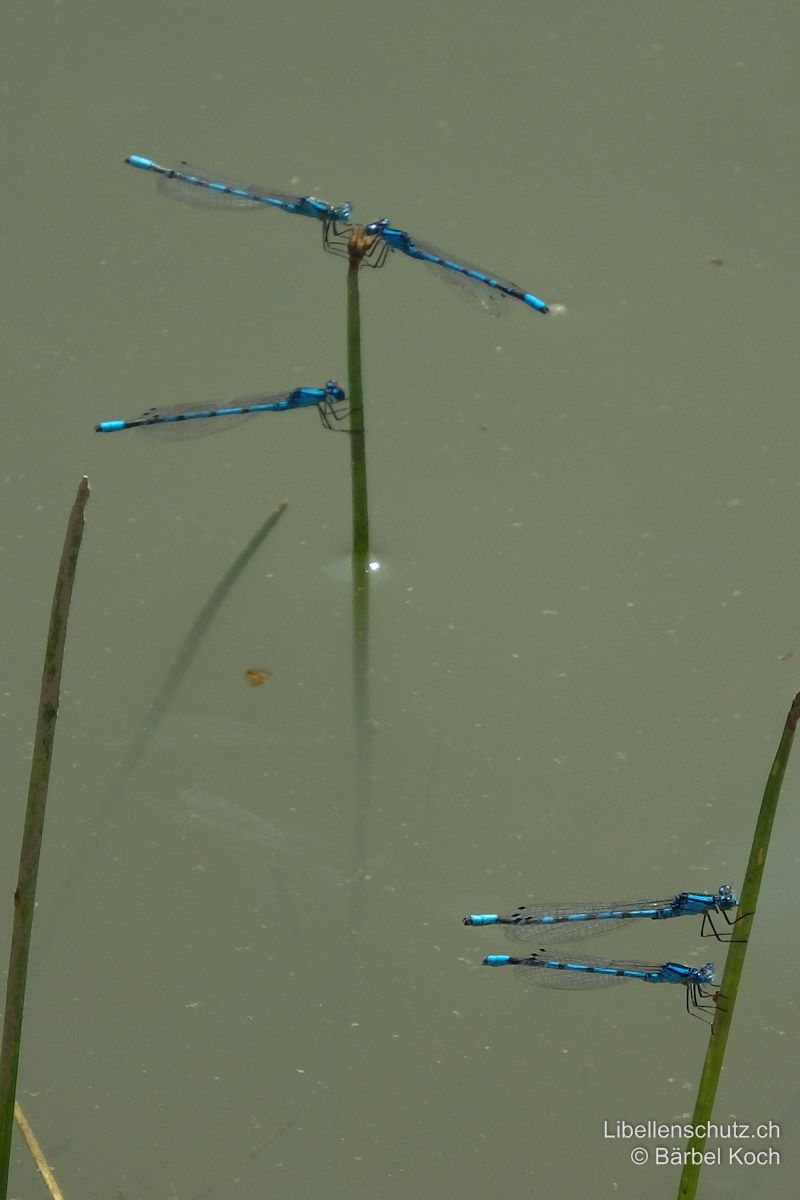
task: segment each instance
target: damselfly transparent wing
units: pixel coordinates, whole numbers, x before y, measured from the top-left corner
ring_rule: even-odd
[[[236,426],[258,414],[250,413],[234,413],[216,416],[197,416],[182,420],[168,419],[179,417],[184,414],[210,413],[228,405],[211,405],[205,408],[197,403],[188,402],[171,405],[158,406],[147,411],[144,416],[157,419],[152,423],[139,427],[140,431],[164,441],[185,441],[210,435]],[[235,403],[236,407],[246,407],[250,404],[263,403],[266,399],[262,396],[239,397]]]
[[[419,260],[426,262],[431,272],[462,295],[466,301],[491,316],[498,317],[506,315],[510,311],[509,296],[459,271],[425,260]],[[427,243],[416,243],[418,247],[427,253],[431,253],[446,260],[451,260],[451,256]],[[481,274],[487,274],[464,260],[457,261],[468,270],[476,270]]]
[[[535,962],[531,964],[520,963],[515,966],[515,974],[525,983],[560,990],[596,989],[616,985],[632,977],[631,976],[608,974],[603,971],[586,971],[576,969],[549,967],[542,962]],[[648,964],[634,961],[616,960],[612,961],[581,956],[577,961],[583,966],[629,970],[639,972],[660,972],[661,964]],[[569,962],[565,959],[558,960],[557,955],[548,956],[550,960]],[[539,958],[544,960],[544,955],[540,954]]]
[[[589,920],[542,925],[530,924],[514,924],[502,925],[506,939],[517,944],[537,945],[545,938],[551,944],[558,945],[583,941],[602,936],[631,923],[632,918],[622,918],[610,920]]]
[[[190,163],[180,162],[178,169],[186,178],[159,173],[157,177],[157,190],[165,196],[196,207],[233,209],[243,211],[258,209],[270,205],[268,197],[275,201],[274,207],[291,206],[297,198],[270,188],[235,180]],[[250,195],[238,195],[240,191]]]
[[[594,918],[590,915],[594,912],[625,912],[654,908],[663,909],[671,906],[672,898],[655,900],[637,898],[636,900],[617,900],[599,905],[596,901],[583,904],[539,904],[522,906],[509,915],[519,918],[518,923],[503,925],[506,937],[513,942],[526,944],[539,943],[543,938],[556,945],[584,940],[605,935],[631,923],[633,917]],[[576,914],[586,914],[586,919],[564,919]],[[546,921],[548,917],[555,920]]]

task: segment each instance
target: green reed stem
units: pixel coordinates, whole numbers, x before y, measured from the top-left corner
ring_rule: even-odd
[[[345,1010],[349,1005],[357,952],[356,941],[361,930],[364,901],[364,865],[367,853],[369,812],[371,795],[370,780],[371,727],[369,685],[369,530],[366,453],[361,355],[360,310],[358,274],[364,247],[363,241],[357,235],[351,242],[347,284],[347,317],[348,377],[350,416],[353,548],[352,555],[353,608],[352,612],[353,680],[356,761],[354,782],[351,875],[346,932],[347,950],[342,956],[341,1000]]]
[[[750,854],[739,902],[739,910],[742,915],[731,931],[734,940],[730,943],[692,1119],[693,1128],[707,1125],[710,1118],[722,1068],[731,1023],[762,879],[775,814],[800,712],[800,692],[795,697],[788,713],[779,746],[766,783],[753,837]],[[678,1192],[678,1200],[695,1200],[706,1137],[692,1136],[687,1145],[687,1161],[682,1171]]]
[[[14,895],[14,913],[0,1058],[0,1200],[6,1200],[24,1003],[39,863],[55,732],[60,696],[60,685],[68,618],[78,556],[84,529],[84,510],[90,494],[88,478],[82,477],[70,515],[52,603],[40,693],[27,804],[20,856],[18,880]]]
[[[361,354],[361,332],[359,290],[358,286],[360,258],[352,255],[349,262],[347,284],[347,336],[349,421],[350,426],[352,511],[353,553],[353,567],[356,574],[367,573],[369,557],[369,527],[366,453]]]

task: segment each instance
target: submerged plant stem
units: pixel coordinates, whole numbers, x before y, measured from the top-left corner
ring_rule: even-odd
[[[15,1107],[15,1117],[17,1125],[28,1147],[29,1151],[50,1195],[53,1200],[64,1200],[64,1196],[46,1159],[39,1143],[21,1107],[16,1102]]]

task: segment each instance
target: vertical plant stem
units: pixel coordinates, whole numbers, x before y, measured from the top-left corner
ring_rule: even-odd
[[[362,374],[358,274],[364,244],[357,239],[352,243],[347,282],[348,347],[348,380],[350,405],[353,548],[352,558],[353,614],[353,677],[355,736],[355,766],[353,822],[347,930],[348,951],[343,957],[342,1000],[348,1008],[350,991],[355,977],[356,940],[360,930],[364,895],[364,864],[366,860],[368,818],[370,803],[370,765],[369,628],[369,530]]]
[[[353,555],[354,574],[367,573],[369,558],[369,529],[366,452],[361,357],[361,336],[359,290],[358,283],[361,257],[352,253],[349,262],[347,284],[347,345],[348,367],[348,395],[350,406],[350,418]]]
[[[69,610],[78,556],[84,530],[84,510],[89,497],[89,481],[85,476],[80,482],[68,523],[52,604],[42,679],[17,886],[14,893],[14,914],[8,973],[2,1042],[0,1046],[0,1200],[6,1200],[25,992],[39,862],[55,731],[60,695],[60,685]]]
[[[731,1023],[762,879],[775,814],[800,712],[800,692],[795,697],[788,713],[779,746],[769,774],[756,824],[747,868],[739,902],[740,918],[734,926],[718,997],[715,1014],[692,1119],[694,1129],[706,1126],[710,1118],[722,1068]],[[687,1161],[683,1168],[678,1191],[678,1200],[695,1200],[706,1137],[694,1134],[687,1144]]]

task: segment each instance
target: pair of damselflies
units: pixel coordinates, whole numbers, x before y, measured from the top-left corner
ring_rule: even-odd
[[[713,936],[719,941],[730,940],[730,935],[721,935],[715,926],[712,913],[721,916],[729,927],[736,923],[727,915],[739,902],[730,885],[722,885],[716,893],[680,892],[667,899],[644,899],[596,904],[551,905],[545,904],[521,906],[509,914],[473,914],[464,918],[464,924],[473,926],[500,925],[511,940],[524,943],[539,942],[546,935],[555,944],[589,938],[639,919],[664,920],[686,915],[702,915],[701,936]],[[652,963],[620,960],[608,960],[555,953],[540,948],[525,956],[489,955],[482,961],[489,966],[512,966],[525,982],[560,988],[597,987],[632,979],[653,983],[677,983],[685,988],[687,1011],[712,1007],[701,1002],[706,999],[714,1000],[716,994],[704,989],[714,982],[714,966],[710,962],[694,967],[675,962]]]

